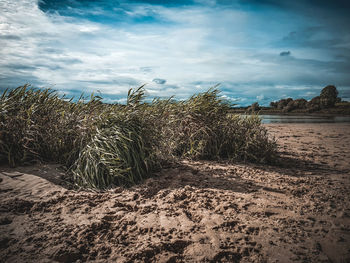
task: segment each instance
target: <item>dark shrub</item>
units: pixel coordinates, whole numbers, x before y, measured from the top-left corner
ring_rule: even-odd
[[[307,100],[306,100],[302,98],[300,99],[298,99],[294,100],[293,105],[294,109],[305,109],[307,105]]]
[[[335,86],[331,85],[329,85],[322,89],[320,96],[320,104],[321,108],[327,108],[334,107],[335,104],[337,100],[338,92]]]
[[[276,101],[277,107],[279,110],[283,110],[289,103],[293,101],[293,99],[292,98],[289,98],[285,99],[281,99],[281,100],[277,102]]]
[[[307,108],[309,112],[311,112],[316,111],[321,109],[320,102],[320,96],[317,96],[313,98],[307,103]]]
[[[248,109],[248,112],[256,112],[260,110],[261,109],[258,102],[253,103]]]
[[[275,108],[277,108],[278,103],[276,102],[270,102],[270,107]]]
[[[287,105],[283,108],[283,112],[289,112],[295,109],[294,103],[293,99],[292,101],[289,101]]]
[[[286,101],[287,100],[283,99],[277,102],[277,109],[282,110],[286,105]]]

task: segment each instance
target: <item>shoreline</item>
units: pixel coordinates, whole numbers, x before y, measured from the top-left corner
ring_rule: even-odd
[[[278,262],[346,262],[350,260],[350,199],[350,151],[347,147],[350,143],[350,123],[285,123],[262,124],[277,141],[283,162],[281,166],[205,161],[183,161],[159,172],[156,176],[130,188],[118,187],[102,193],[70,190],[59,185],[62,172],[57,165],[40,165],[12,168],[0,167],[0,262],[83,262],[87,261],[130,262]]]
[[[333,117],[337,116],[342,117],[350,117],[350,112],[349,114],[335,113],[329,113],[315,112],[311,113],[305,112],[285,112],[267,111],[259,111],[254,113],[254,114],[261,115],[272,115],[291,116],[314,116],[329,117]],[[243,115],[247,114],[247,111],[232,111],[231,114],[238,114]],[[250,112],[248,115],[251,114]]]

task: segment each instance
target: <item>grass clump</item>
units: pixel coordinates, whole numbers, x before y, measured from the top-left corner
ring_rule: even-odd
[[[90,101],[86,102],[81,98],[73,104],[72,100],[67,100],[63,97],[59,97],[55,91],[48,89],[42,90],[31,88],[28,84],[9,91],[5,91],[0,98],[0,161],[6,162],[11,166],[28,163],[34,160],[59,162],[68,166],[74,162],[82,146],[91,136],[95,128],[96,123],[102,110],[101,104],[98,98],[91,96]]]
[[[83,148],[72,170],[75,182],[81,185],[96,188],[105,188],[112,185],[129,185],[143,179],[148,172],[147,160],[142,138],[137,126],[125,123],[119,124],[114,125],[97,131],[96,135],[92,137],[90,142]]]
[[[214,88],[183,101],[175,101],[172,97],[166,100],[156,99],[149,103],[145,102],[144,87],[129,91],[126,105],[110,104],[103,104],[100,97],[91,96],[90,100],[86,101],[81,98],[76,102],[59,97],[55,91],[34,89],[26,85],[10,91],[5,91],[0,98],[0,160],[13,166],[37,160],[58,162],[65,165],[75,184],[86,187],[103,189],[117,185],[131,185],[150,175],[152,171],[161,167],[163,163],[183,158],[216,160],[227,159],[234,161],[249,161],[263,163],[272,163],[276,158],[276,143],[269,138],[266,130],[257,116],[243,117],[229,113],[230,105],[219,96],[219,91]]]
[[[105,118],[96,129],[95,135],[91,139],[81,151],[79,156],[71,170],[76,184],[94,188],[106,188],[115,185],[131,185],[145,178],[155,167],[160,165],[152,152],[155,148],[150,141],[150,137],[147,132],[150,131],[148,122],[142,116],[144,112],[142,101],[144,95],[142,87],[134,91],[130,90],[126,107],[116,107],[110,106],[110,111],[105,116]]]
[[[173,131],[170,135],[171,140],[174,146],[173,153],[179,156],[194,159],[206,159],[213,160],[224,159],[249,161],[262,163],[271,162],[275,159],[276,146],[275,142],[269,139],[267,135],[267,130],[261,124],[261,119],[257,116],[250,116],[244,117],[237,115],[233,115],[229,113],[231,107],[228,102],[220,98],[218,89],[213,88],[206,92],[195,95],[183,102],[178,104],[176,108],[175,121],[172,121]]]

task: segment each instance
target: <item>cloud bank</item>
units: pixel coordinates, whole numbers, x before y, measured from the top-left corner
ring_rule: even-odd
[[[312,97],[328,84],[336,85],[343,97],[348,96],[350,88],[350,29],[344,26],[350,20],[346,14],[350,9],[349,5],[342,1],[297,1],[224,1],[184,0],[171,4],[167,1],[157,0],[120,1],[104,0],[98,1],[0,0],[0,75],[0,89],[11,88],[27,83],[42,87],[51,87],[70,96],[78,96],[82,91],[86,94],[98,90],[109,102],[118,101],[127,94],[127,90],[145,84],[149,96],[175,96],[180,99],[205,90],[220,82],[222,94],[230,100],[241,105],[247,105],[257,100],[261,105],[282,97]]]

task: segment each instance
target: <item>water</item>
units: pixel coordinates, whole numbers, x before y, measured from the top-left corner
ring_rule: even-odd
[[[350,116],[302,116],[294,115],[296,116],[288,115],[259,115],[262,119],[262,123],[268,124],[271,123],[342,123],[346,122],[350,123]]]

